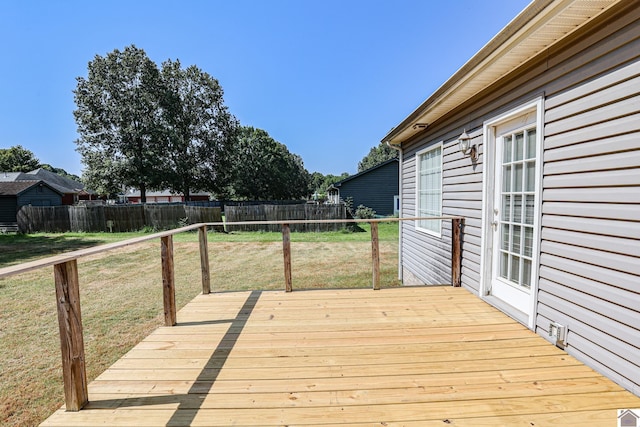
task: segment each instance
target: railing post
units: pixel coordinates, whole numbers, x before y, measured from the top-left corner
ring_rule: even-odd
[[[290,233],[289,224],[283,224],[282,227],[283,249],[284,265],[285,287],[285,292],[292,292],[291,260]]]
[[[380,290],[380,260],[379,249],[378,226],[378,222],[370,222],[371,230],[372,257],[372,282],[373,290]]]
[[[452,268],[451,274],[452,286],[457,287],[461,287],[461,263],[462,259],[461,244],[461,228],[465,220],[458,218],[452,219],[452,258],[451,262]]]
[[[161,237],[161,256],[162,270],[163,292],[165,326],[174,326],[176,322],[175,287],[174,261],[173,256],[173,240],[172,235]]]
[[[202,286],[202,290],[203,294],[208,294],[211,292],[210,285],[210,271],[208,250],[207,235],[207,226],[205,225],[198,229],[199,233],[200,258],[201,266]]]
[[[54,276],[61,345],[63,377],[66,411],[78,411],[88,403],[88,395],[85,360],[82,323],[81,316],[77,261],[73,260],[54,265]]]

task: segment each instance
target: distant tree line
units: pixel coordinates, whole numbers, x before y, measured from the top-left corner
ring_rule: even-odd
[[[237,169],[231,174],[235,180],[227,183],[222,190],[221,197],[225,199],[282,200],[296,199],[295,195],[304,194],[310,198],[316,197],[323,198],[330,186],[350,176],[347,172],[337,175],[313,172],[304,180],[298,180],[300,169],[304,169],[301,157],[288,152],[286,146],[272,139],[265,131],[242,125],[239,130],[238,144],[233,154],[236,159],[233,163]],[[72,174],[61,168],[57,168],[39,161],[32,151],[18,145],[5,149],[0,149],[0,172],[28,172],[38,168],[42,168],[79,182],[84,181],[79,176]],[[389,159],[377,156],[373,166]],[[366,156],[359,165],[369,161]],[[377,153],[374,146],[370,151]],[[267,197],[270,193],[274,197]]]

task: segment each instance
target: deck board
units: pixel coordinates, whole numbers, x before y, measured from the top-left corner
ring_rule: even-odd
[[[42,426],[169,426],[372,425],[404,426],[593,425],[616,425],[616,409],[640,407],[640,400],[463,289],[447,287],[424,287],[379,290],[325,290],[292,292],[231,292],[198,296],[178,313],[178,326],[158,328],[89,385],[89,406],[76,414],[59,409]]]

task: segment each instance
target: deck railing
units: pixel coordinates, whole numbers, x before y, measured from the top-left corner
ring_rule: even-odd
[[[282,225],[282,233],[284,269],[284,291],[291,292],[293,288],[291,269],[290,225],[310,223],[369,223],[371,227],[372,263],[372,288],[376,290],[380,289],[380,265],[378,227],[379,222],[393,222],[427,220],[452,220],[451,276],[452,286],[461,286],[461,228],[464,222],[464,218],[451,216],[424,218],[420,217],[403,218],[330,220],[259,221],[224,223],[207,223],[195,224],[171,230],[67,253],[0,269],[0,279],[53,265],[58,318],[60,334],[65,401],[66,411],[78,411],[88,403],[88,393],[81,311],[77,259],[160,238],[164,313],[165,326],[172,326],[176,325],[175,279],[173,253],[173,235],[197,229],[199,236],[199,247],[203,294],[211,293],[207,232],[208,226],[241,225]]]

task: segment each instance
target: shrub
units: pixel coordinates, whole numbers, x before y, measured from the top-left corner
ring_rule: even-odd
[[[183,217],[185,218],[180,218],[178,221],[178,227],[184,227],[190,225],[190,222],[188,217]]]
[[[367,207],[363,205],[359,205],[356,210],[355,213],[355,218],[362,219],[371,219],[375,217],[376,213],[372,208]]]

